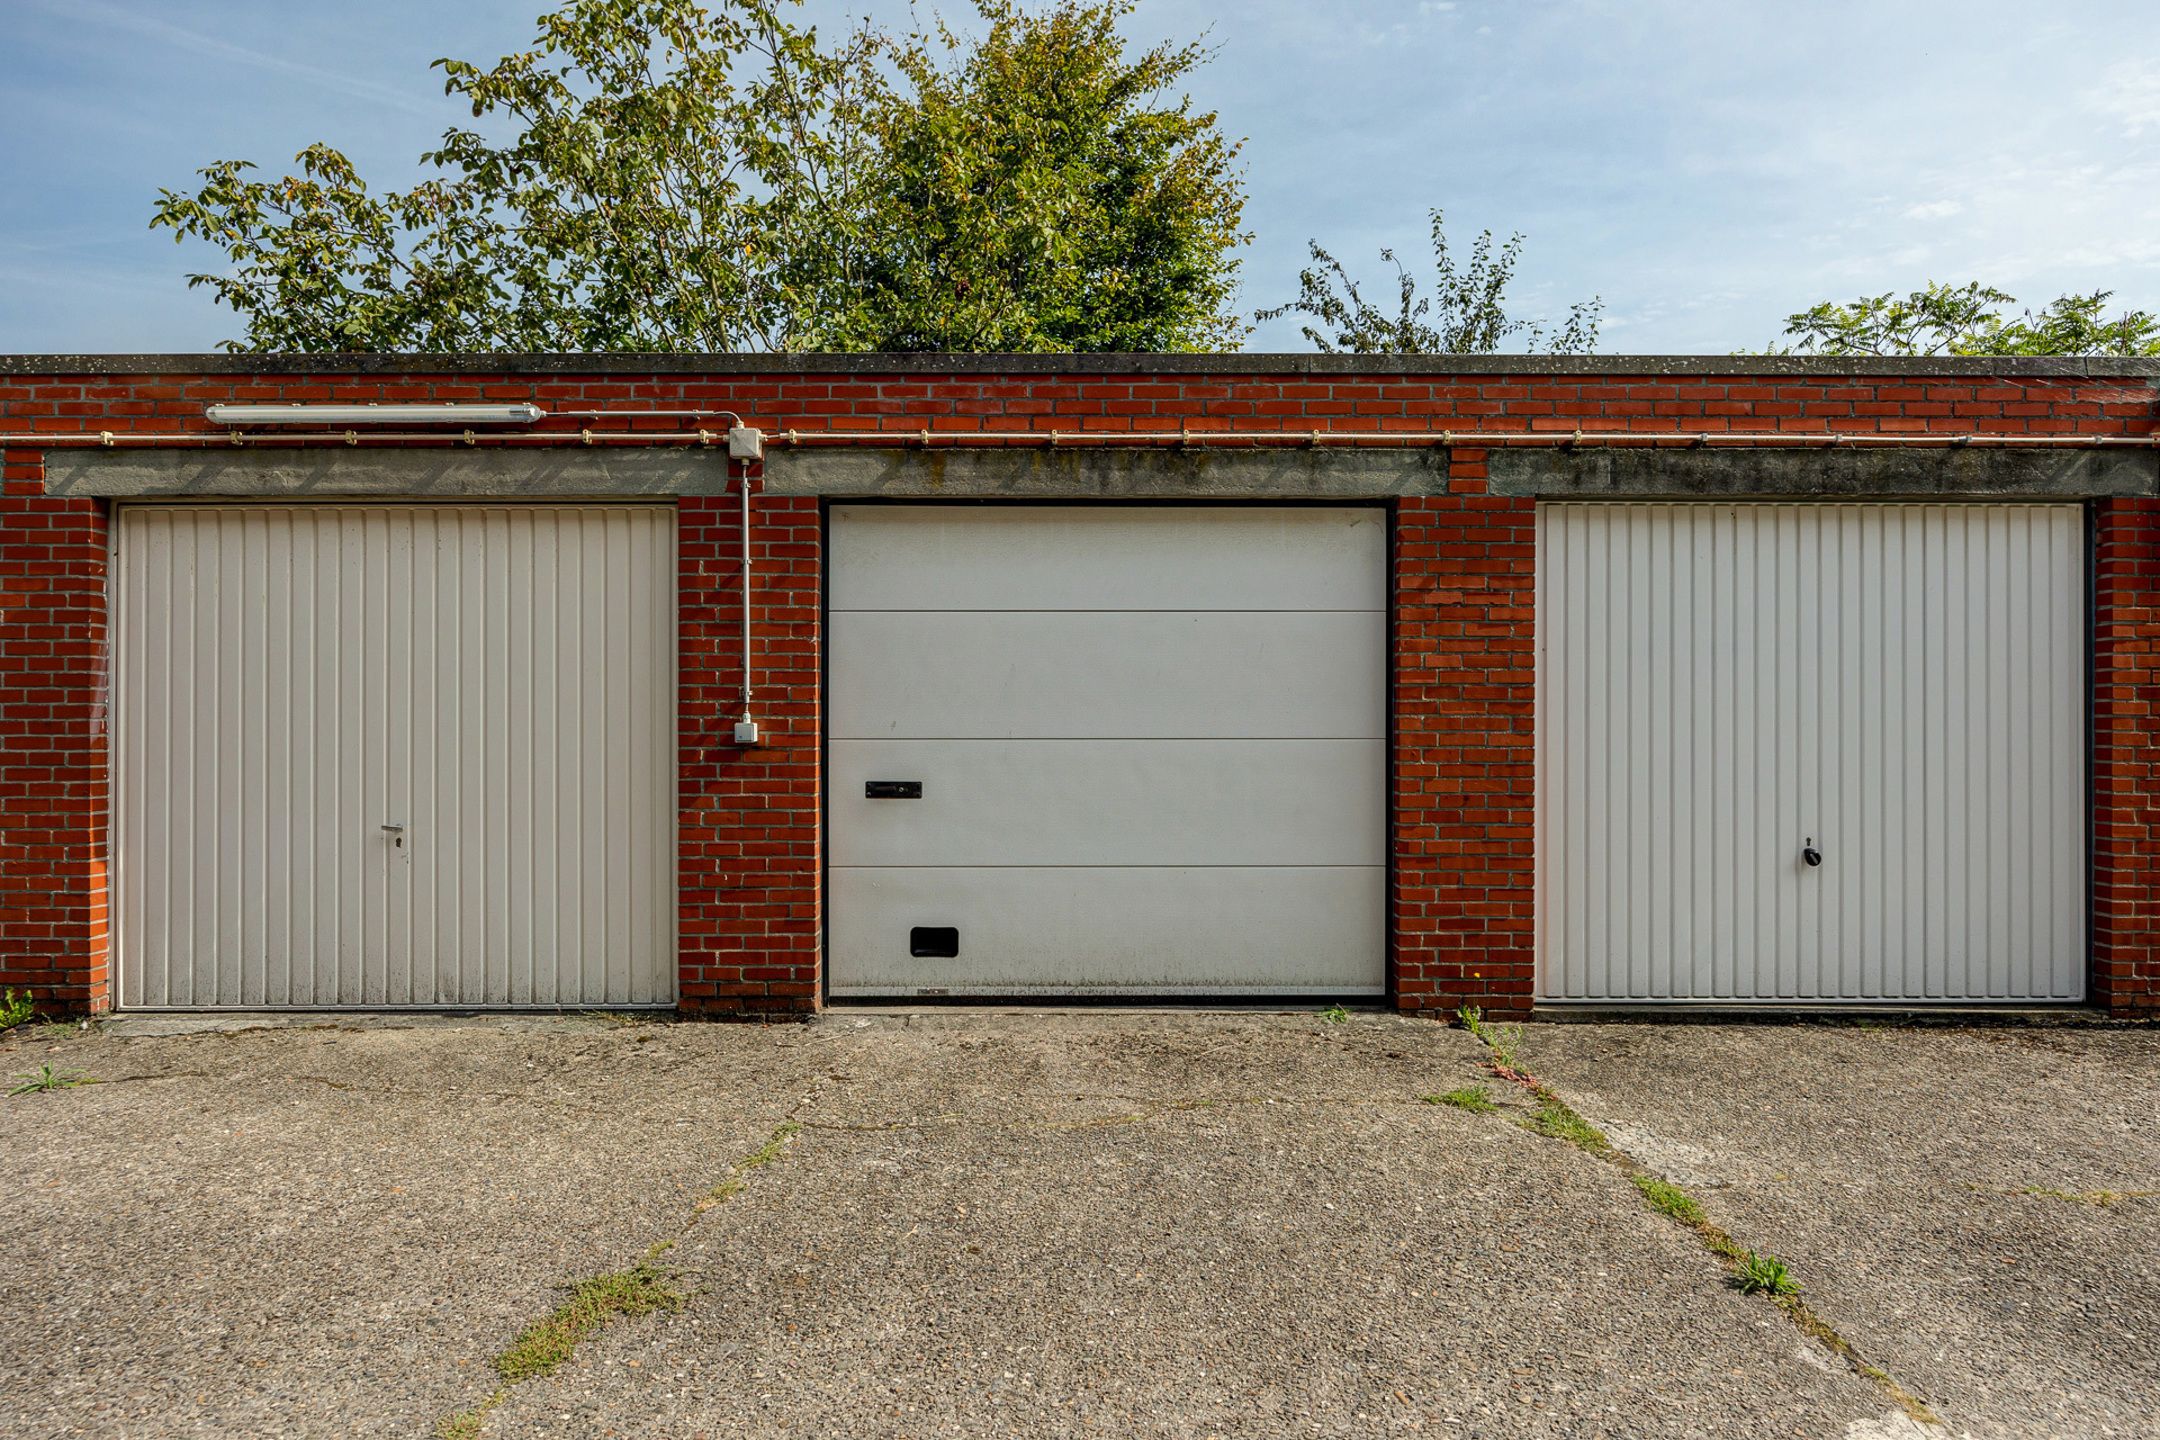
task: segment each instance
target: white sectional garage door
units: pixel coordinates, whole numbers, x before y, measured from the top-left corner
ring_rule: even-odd
[[[664,1004],[674,997],[674,542],[670,508],[624,506],[240,505],[123,507],[117,523],[116,934],[121,1004],[140,1007],[517,1007]]]
[[[829,606],[830,990],[836,996],[1095,994],[1379,994],[1384,990],[1387,517],[1374,508],[845,505],[832,508]]]
[[[1564,504],[1538,509],[1537,906],[1540,993],[1546,1000],[1592,1002],[2032,1002],[2082,999],[2085,979],[2085,570],[2082,516],[2077,506],[1889,504]]]

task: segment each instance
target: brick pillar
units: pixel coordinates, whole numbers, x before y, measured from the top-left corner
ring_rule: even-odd
[[[106,519],[98,501],[48,499],[42,491],[42,461],[31,452],[10,452],[0,459],[0,986],[31,989],[40,1011],[102,1011],[111,1007],[107,904]]]
[[[731,734],[741,712],[739,499],[731,496],[685,498],[679,505],[679,944],[682,1008],[712,1012],[808,1012],[818,1007],[822,934],[820,834],[820,625],[822,546],[820,510],[816,499],[759,497],[753,519],[754,712],[764,734],[757,747],[737,747]]]
[[[2155,865],[2160,856],[2160,696],[2160,500],[2115,499],[2096,502],[2093,683],[2092,907],[2093,1001],[2120,1015],[2160,1013],[2160,890],[2156,890]]]
[[[1451,461],[1453,496],[1408,498],[1398,504],[1394,556],[1394,638],[1395,814],[1393,902],[1397,1004],[1405,1010],[1446,1009],[1468,1002],[1501,1014],[1526,1012],[1533,998],[1533,865],[1534,505],[1484,494],[1484,451],[1457,451]]]

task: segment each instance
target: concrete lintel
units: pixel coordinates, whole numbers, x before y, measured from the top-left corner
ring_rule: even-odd
[[[312,498],[494,498],[666,496],[726,493],[730,489],[725,453],[700,449],[597,447],[586,448],[522,447],[491,449],[403,448],[52,450],[45,455],[45,489],[52,495],[115,498],[196,497]]]
[[[1545,499],[2016,499],[2055,500],[2160,494],[2160,457],[2150,450],[2053,448],[2020,450],[1976,447],[1721,448],[1713,446],[1698,449],[1615,447],[1493,449],[1488,456],[1489,484],[1494,494]]]
[[[1447,493],[1447,459],[1440,446],[1362,450],[1318,447],[1216,448],[1042,448],[913,449],[804,446],[776,451],[767,462],[764,485],[768,493],[788,495],[1046,499],[1334,499]]]

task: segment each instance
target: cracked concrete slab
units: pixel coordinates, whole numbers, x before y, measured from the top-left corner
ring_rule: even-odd
[[[1457,1434],[1467,1436],[1699,1435],[1737,1430],[1829,1435],[1880,1406],[1871,1388],[1842,1368],[1813,1365],[1779,1317],[1720,1286],[1716,1266],[1681,1232],[1649,1215],[1620,1176],[1495,1119],[1393,1098],[1381,1084],[1359,1105],[1290,1093],[1133,1114],[1123,1094],[1004,1109],[992,1084],[941,1103],[942,1122],[902,1130],[816,1129],[816,1117],[863,1098],[828,1091],[789,1156],[668,1257],[698,1296],[683,1312],[628,1323],[603,1334],[557,1376],[519,1388],[500,1412],[503,1435],[1048,1436]]]
[[[0,1233],[8,1236],[7,1304],[0,1306],[0,1434],[43,1435],[423,1435],[442,1412],[467,1400],[492,1345],[555,1304],[564,1280],[615,1266],[679,1224],[698,1191],[796,1101],[815,1066],[802,1027],[624,1026],[575,1021],[257,1030],[136,1039],[32,1032],[0,1037],[0,1070],[11,1075],[45,1062],[105,1082],[4,1101],[7,1185],[0,1187]]]
[[[739,1026],[522,1018],[158,1033],[33,1030],[0,1037],[0,1073],[52,1062],[111,1082],[5,1101],[11,1185],[0,1191],[0,1228],[15,1240],[8,1306],[0,1307],[0,1432],[49,1435],[418,1434],[494,1389],[488,1361],[583,1277],[635,1264],[657,1240],[689,1297],[682,1310],[619,1320],[585,1343],[562,1371],[512,1388],[486,1435],[1226,1435],[1426,1433],[1467,1436],[1903,1435],[1881,1392],[1805,1339],[1767,1302],[1736,1295],[1693,1235],[1649,1212],[1621,1172],[1511,1122],[1422,1102],[1476,1078],[1480,1047],[1462,1032],[1396,1016],[1249,1013],[840,1012],[811,1025]],[[1586,1084],[1585,1111],[1726,1183],[1704,1197],[1715,1208],[1791,1168],[1690,1121],[1688,1105],[1613,1110]],[[803,1124],[784,1153],[684,1231],[700,1196],[787,1120]],[[1698,1094],[1776,1101],[1723,1068],[1765,1061],[1744,1047],[1683,1070]],[[1532,1066],[1562,1070],[1593,1032],[1531,1026]],[[2082,1187],[2120,1174],[2119,1134],[2051,1173]],[[2134,1358],[2101,1388],[2123,1415],[2145,1373]],[[2023,1123],[1979,1100],[1971,1127]],[[2082,1206],[2086,1222],[2119,1223],[2128,1210]]]
[[[2127,1436],[2160,1433],[2160,1194],[2160,1169],[2160,1029],[2055,1026],[2003,1028],[1575,1024],[1532,1028],[1526,1063],[1639,1160],[1691,1186],[1713,1222],[1789,1261],[1812,1306],[1869,1357],[1931,1403],[1955,1433],[1984,1437]]]

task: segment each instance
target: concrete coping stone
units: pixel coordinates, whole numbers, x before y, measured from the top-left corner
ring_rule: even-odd
[[[2160,359],[2145,357],[1840,357],[1813,355],[1467,355],[1232,352],[1190,354],[886,353],[852,354],[484,354],[92,353],[0,355],[0,375],[50,376],[467,375],[909,376],[1137,376],[1164,375],[1404,377],[1504,376],[1757,377],[1939,377],[2029,379],[2120,379],[2160,384]]]

